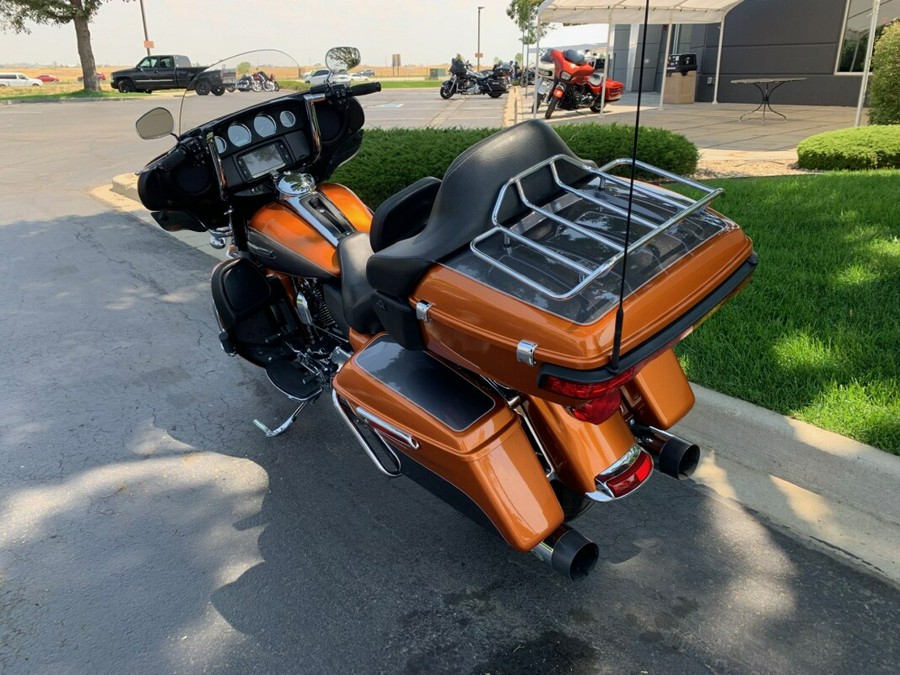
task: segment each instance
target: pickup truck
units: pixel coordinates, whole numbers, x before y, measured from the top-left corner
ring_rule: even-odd
[[[236,78],[234,70],[219,70],[207,72],[204,66],[192,66],[189,58],[183,55],[151,55],[144,58],[133,68],[116,71],[111,74],[111,87],[123,93],[140,92],[150,93],[155,90],[174,89],[190,89],[201,95],[212,93],[217,96],[223,95],[226,90],[234,91]]]

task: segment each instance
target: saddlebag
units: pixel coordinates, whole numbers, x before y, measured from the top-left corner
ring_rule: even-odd
[[[483,522],[485,517],[513,549],[529,551],[541,542],[563,522],[563,512],[529,438],[518,417],[495,391],[425,352],[408,350],[387,336],[379,336],[358,352],[343,366],[334,379],[335,401],[343,417],[371,430],[399,454],[402,474],[409,476],[465,514]]]

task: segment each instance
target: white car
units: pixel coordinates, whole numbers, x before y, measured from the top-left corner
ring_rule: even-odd
[[[346,72],[336,73],[328,69],[320,69],[306,75],[304,79],[306,83],[314,85],[323,84],[327,80],[333,84],[350,84],[352,80]],[[330,79],[327,78],[331,75]]]
[[[11,86],[29,86],[38,87],[44,84],[38,79],[28,77],[22,73],[18,72],[4,72],[0,74],[0,87]]]

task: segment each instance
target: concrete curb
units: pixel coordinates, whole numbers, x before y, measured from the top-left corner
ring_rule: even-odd
[[[900,499],[896,499],[900,478],[900,458],[878,449],[693,384],[696,402],[691,412],[671,430],[702,447],[704,457],[692,480],[802,538],[812,546],[869,570],[900,586]],[[143,220],[154,225],[138,205],[137,178],[133,173],[113,177],[111,189],[101,188],[93,193],[116,208],[144,214]],[[223,253],[209,248],[207,235],[195,233],[174,233],[184,243],[221,260]]]

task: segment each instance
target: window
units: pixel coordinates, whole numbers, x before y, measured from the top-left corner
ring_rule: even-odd
[[[861,73],[863,69],[868,45],[868,34],[870,30],[873,4],[872,0],[848,0],[847,10],[842,39],[839,49],[836,72],[841,73]],[[887,24],[900,17],[900,0],[881,0],[876,31],[876,39]]]

